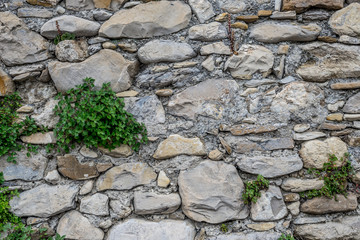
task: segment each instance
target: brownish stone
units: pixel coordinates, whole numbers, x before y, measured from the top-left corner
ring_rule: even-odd
[[[332,121],[342,121],[343,119],[343,114],[341,113],[332,113],[334,114],[329,114],[326,118],[327,120]]]
[[[322,124],[320,128],[321,129],[329,130],[334,131],[344,130],[347,126],[344,124],[340,124],[326,123],[326,122]]]
[[[96,166],[98,172],[104,172],[111,168],[113,165],[112,163],[98,163]]]
[[[13,93],[15,90],[15,86],[10,76],[4,71],[0,68],[0,96],[4,96]]]
[[[247,23],[252,23],[258,20],[260,18],[256,15],[242,15],[244,16],[239,16],[235,18],[238,20],[239,20],[243,21]]]
[[[329,135],[334,136],[336,137],[337,136],[342,136],[351,134],[354,130],[349,128],[341,131],[331,132],[332,133]]]
[[[238,141],[235,146],[234,151],[238,153],[248,153],[254,151],[261,151],[263,150],[261,146],[255,142],[254,142],[247,140],[241,140],[243,141]]]
[[[111,0],[93,0],[94,2],[95,8],[110,8],[110,6]]]
[[[233,135],[238,136],[250,134],[254,134],[270,132],[276,131],[278,128],[272,125],[234,125],[230,130],[230,131]]]
[[[56,4],[60,1],[58,0],[26,0],[29,4],[33,5],[37,5],[47,7],[51,7],[56,6]]]
[[[341,83],[337,83],[331,84],[331,89],[336,90],[341,90],[356,89],[360,88],[360,81],[358,82]]]
[[[284,0],[283,2],[282,11],[287,11],[294,10],[298,13],[300,13],[305,11],[309,8],[313,7],[318,8],[323,8],[327,9],[334,10],[340,9],[344,7],[344,0]]]
[[[287,202],[295,202],[300,200],[300,195],[297,193],[288,193],[290,194],[286,194],[282,195],[284,196],[284,201]]]
[[[232,26],[230,27],[234,28],[238,28],[243,30],[247,30],[248,29],[248,25],[246,23],[240,22],[236,22],[230,25]]]
[[[232,152],[231,146],[221,137],[219,137],[219,139],[222,145],[225,149],[228,154],[231,154]]]
[[[301,206],[301,211],[305,213],[316,214],[325,214],[329,213],[342,212],[351,211],[356,209],[358,204],[357,201],[357,196],[352,193],[351,193],[346,197],[342,195],[337,195],[336,197],[337,201],[333,198],[322,197],[318,197],[308,200],[304,203]]]
[[[84,180],[94,178],[98,176],[99,175],[97,170],[95,164],[91,163],[79,163],[75,156],[68,154],[64,155],[66,156],[58,156],[57,159],[58,169],[61,174],[73,180]]]
[[[328,36],[320,36],[316,39],[319,41],[330,43],[335,43],[337,42],[337,38],[332,37]]]
[[[257,15],[260,17],[267,17],[272,15],[272,10],[259,10]]]

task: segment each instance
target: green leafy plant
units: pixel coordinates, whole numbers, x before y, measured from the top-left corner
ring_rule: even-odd
[[[55,46],[56,45],[60,42],[66,40],[73,40],[75,39],[75,35],[71,33],[66,33],[68,32],[63,33],[60,29],[60,27],[58,21],[56,21],[56,26],[58,33],[59,34],[55,37],[54,42]]]
[[[57,98],[60,100],[57,106],[55,106],[55,113],[59,117],[59,121],[55,127],[54,132],[57,138],[57,146],[62,149],[68,152],[70,148],[74,148],[76,143],[82,143],[89,147],[97,147],[101,146],[111,150],[123,144],[131,146],[133,150],[138,151],[141,143],[147,143],[148,140],[145,125],[137,122],[131,114],[124,110],[125,105],[122,98],[117,98],[115,94],[110,87],[110,83],[103,84],[100,90],[94,90],[94,79],[90,78],[85,78],[83,84],[78,86],[74,89],[69,90],[66,94],[59,94]]]
[[[323,164],[323,168],[321,170],[311,169],[307,170],[309,174],[313,174],[317,177],[324,180],[324,185],[321,189],[317,190],[310,190],[299,194],[301,197],[310,199],[316,197],[325,196],[329,198],[334,197],[336,201],[336,194],[341,194],[347,197],[347,181],[351,181],[351,178],[354,174],[354,170],[349,159],[350,154],[345,153],[344,157],[341,157],[340,162],[344,163],[341,166],[337,167],[336,164],[339,160],[334,154],[330,154],[327,162]]]
[[[261,195],[260,191],[263,190],[267,189],[269,186],[269,181],[265,179],[262,175],[258,175],[257,178],[258,179],[254,181],[250,181],[245,183],[245,190],[243,194],[242,195],[242,200],[243,200],[245,204],[251,204],[251,202],[252,202],[256,203],[258,198],[262,196]]]
[[[228,232],[228,226],[227,225],[223,223],[222,225],[221,223],[220,230],[221,232],[226,233]]]
[[[277,239],[280,240],[297,240],[290,234],[286,234],[288,235],[282,234],[280,238]]]
[[[7,161],[12,162],[16,162],[15,159],[16,151],[20,151],[25,146],[18,141],[21,135],[27,136],[40,131],[46,131],[47,129],[36,125],[34,120],[27,117],[22,121],[17,121],[18,116],[15,110],[21,106],[20,102],[21,100],[20,96],[16,93],[0,98],[0,157],[6,155],[8,156]],[[30,152],[36,152],[36,148],[31,145],[26,146]]]

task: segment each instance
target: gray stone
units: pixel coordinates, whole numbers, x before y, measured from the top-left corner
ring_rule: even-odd
[[[85,60],[88,56],[88,46],[86,40],[78,40],[80,41],[72,40],[65,40],[63,41],[62,41],[56,45],[55,53],[58,60],[62,61],[73,62],[79,62]]]
[[[85,197],[81,199],[80,208],[80,212],[88,214],[91,214],[99,216],[105,216],[109,214],[109,199],[107,195],[99,193],[89,196]]]
[[[137,62],[132,62],[127,60],[119,53],[112,50],[104,49],[90,57],[84,61],[79,63],[67,63],[55,61],[48,64],[48,68],[52,79],[53,80],[58,91],[63,92],[83,83],[83,79],[90,76],[95,79],[95,83],[96,89],[100,89],[103,83],[110,82],[110,85],[113,91],[118,92],[130,89],[132,78],[136,73],[137,69]]]
[[[287,207],[291,214],[295,216],[299,215],[300,211],[300,202],[298,201],[296,202],[294,202],[288,205],[287,206]]]
[[[282,189],[286,191],[295,192],[303,192],[309,190],[313,190],[313,189],[317,190],[321,189],[324,185],[324,181],[319,179],[300,179],[292,178],[288,178],[284,180],[281,186]]]
[[[360,93],[357,93],[348,99],[344,107],[343,108],[343,112],[347,113],[358,114],[360,113]]]
[[[220,235],[207,238],[207,240],[266,240],[277,240],[281,237],[281,233],[269,232],[253,232],[251,233],[232,233],[224,235]]]
[[[326,134],[322,132],[304,132],[302,133],[294,133],[293,135],[293,139],[299,141],[307,141],[315,139],[320,138],[326,137]]]
[[[217,22],[211,22],[213,23],[196,25],[190,28],[188,33],[189,39],[193,40],[206,41],[214,41],[223,39],[227,37],[227,31],[226,29],[221,23]]]
[[[42,179],[48,162],[46,157],[40,154],[33,154],[29,157],[26,156],[25,152],[18,152],[15,157],[16,157],[16,164],[11,162],[6,161],[7,156],[0,157],[0,172],[3,172],[4,179],[7,181],[16,180],[34,181]]]
[[[215,70],[215,65],[214,56],[210,56],[206,58],[205,61],[202,62],[201,66],[205,68],[206,70],[210,71],[210,72]]]
[[[235,167],[220,161],[218,162],[207,160],[202,162],[196,167],[185,171],[181,171],[178,180],[179,190],[182,200],[182,210],[186,216],[196,221],[200,222],[204,221],[209,223],[216,224],[237,219],[245,219],[248,215],[248,210],[241,199],[242,192],[244,191],[244,184],[239,176]]]
[[[134,197],[134,202],[135,214],[143,215],[150,214],[167,214],[175,212],[179,208],[181,204],[181,200],[179,194],[175,193],[168,194],[166,195],[162,194],[162,195],[150,192],[145,193],[141,192],[135,192]]]
[[[358,13],[359,15],[360,7],[360,3],[353,3],[348,6],[340,10],[339,10],[332,15],[329,21],[329,24],[332,29],[336,34],[341,35],[346,35],[354,37],[359,37],[360,35],[360,19]]]
[[[296,16],[297,16],[295,11],[288,11],[282,12],[278,11],[274,11],[270,17],[270,19],[281,20],[285,20],[287,19],[292,20],[296,20]]]
[[[99,147],[99,150],[104,154],[117,158],[125,158],[131,156],[133,153],[133,151],[130,146],[123,144],[114,149],[110,150],[106,148],[102,147]]]
[[[303,20],[316,21],[321,20],[325,20],[329,19],[330,15],[331,15],[329,11],[319,9],[321,10],[316,9],[318,10],[311,10],[307,11],[304,13],[302,15]]]
[[[104,237],[104,233],[101,229],[97,228],[91,224],[89,220],[77,211],[74,210],[69,212],[62,216],[58,224],[56,231],[61,236],[65,235],[67,239],[82,240],[102,240]]]
[[[78,192],[78,187],[70,185],[61,185],[51,186],[44,184],[42,184],[30,190],[20,193],[18,197],[14,197],[9,203],[11,207],[11,211],[17,216],[22,217],[30,216],[43,217],[48,217],[53,216],[71,209],[75,208],[75,197]]]
[[[130,9],[121,10],[113,15],[112,17],[101,26],[99,33],[100,36],[111,38],[148,38],[170,34],[178,31],[188,26],[191,18],[191,10],[189,6],[182,2],[178,1],[153,1],[145,4],[140,4]]]
[[[89,10],[94,9],[94,4],[93,0],[80,0],[82,1],[74,0],[65,0],[65,4],[67,9],[73,10],[76,11]]]
[[[80,189],[80,190],[79,194],[81,195],[85,195],[91,192],[94,184],[94,181],[90,180],[91,181],[87,181]]]
[[[196,15],[200,23],[203,23],[216,15],[215,14],[212,4],[207,0],[189,0],[189,4]]]
[[[112,210],[116,217],[117,218],[125,218],[131,214],[132,213],[131,202],[132,199],[126,196],[121,196],[123,197],[119,200],[111,200],[110,202],[110,206]],[[112,215],[113,217],[113,214]]]
[[[96,187],[98,191],[102,191],[110,189],[119,190],[128,190],[133,188],[137,186],[149,184],[156,179],[157,176],[153,169],[146,164],[138,162],[132,163],[126,163],[112,168],[99,177],[96,183]]]
[[[44,180],[52,184],[57,184],[61,179],[61,177],[57,170],[53,170],[49,172],[48,172],[46,176],[45,175]]]
[[[18,8],[17,15],[18,17],[31,18],[50,18],[53,16],[53,12],[49,10],[45,9],[33,8],[20,8],[19,10]]]
[[[25,23],[21,20],[15,15],[10,12],[0,12],[0,58],[5,65],[10,66],[19,65],[38,62],[50,58],[50,55],[48,51],[48,47],[49,45],[47,41],[37,33],[29,30]]]
[[[331,240],[360,239],[360,216],[346,216],[339,219],[330,222],[315,224],[301,225],[295,226],[294,233],[304,239],[315,240]]]
[[[59,101],[60,100],[51,99],[49,100],[48,100],[40,113],[32,115],[32,119],[34,119],[37,124],[40,125],[44,126],[50,129],[53,129],[58,122],[59,121],[59,117],[57,116],[56,115],[54,111],[55,105],[56,107]]]
[[[258,41],[268,43],[275,43],[285,41],[314,41],[319,35],[322,28],[315,24],[303,25],[293,24],[287,23],[265,22],[266,23],[261,23],[254,26],[251,31],[250,37],[255,39]]]
[[[161,62],[179,62],[196,56],[196,54],[190,45],[186,43],[180,43],[168,40],[154,40],[147,43],[138,50],[138,56],[140,61],[145,64]],[[161,49],[161,51],[158,50]]]
[[[355,45],[360,45],[360,37],[353,37],[345,35],[341,35],[339,39],[337,40],[341,43]]]
[[[276,80],[268,79],[263,79],[261,80],[254,80],[246,81],[244,85],[247,87],[252,88],[253,88],[264,85],[273,84],[277,83],[277,81]]]
[[[274,56],[272,52],[268,49],[264,47],[257,45],[242,45],[238,52],[238,55],[234,55],[229,58],[225,64],[225,70],[228,69],[233,77],[243,79],[251,79],[253,74],[257,73],[261,73],[263,77],[267,77],[271,72],[274,62]]]
[[[278,157],[267,157],[263,156],[251,157],[246,157],[240,160],[238,167],[243,171],[253,174],[260,174],[267,178],[272,178],[281,176],[285,175],[301,170],[303,166],[303,164],[299,156],[293,155],[294,156]]]
[[[217,0],[218,5],[223,11],[231,13],[239,13],[247,9],[247,7],[246,0]]]
[[[264,190],[260,191],[261,196],[256,203],[252,203],[251,208],[251,219],[255,221],[270,221],[279,220],[285,217],[288,212],[282,196],[280,188],[270,185],[268,190]]]
[[[294,224],[297,225],[309,224],[325,222],[327,221],[327,218],[325,217],[315,217],[317,216],[312,217],[304,216],[306,217],[301,216],[297,217],[294,221]]]
[[[231,55],[232,53],[230,47],[226,45],[222,42],[215,42],[201,47],[200,52],[201,55],[220,54],[218,55]]]
[[[37,72],[42,71],[45,67],[43,63],[36,63],[38,64],[33,64],[29,65],[19,66],[13,67],[9,69],[9,73],[12,77],[26,73],[31,72]]]
[[[191,223],[187,221],[167,220],[163,220],[159,222],[153,222],[141,219],[130,219],[123,222],[118,223],[111,228],[106,239],[107,240],[117,240],[121,239],[124,240],[130,239],[145,240],[185,240],[190,240],[194,239],[196,232],[194,227]]]
[[[100,25],[99,23],[81,18],[69,15],[64,15],[52,19],[45,23],[41,28],[41,35],[51,39],[55,38],[58,34],[56,23],[57,22],[61,31],[64,32],[71,33],[78,37],[89,37],[97,35]]]
[[[295,144],[292,138],[285,138],[271,139],[270,139],[266,141],[262,144],[264,149],[267,150],[271,151],[275,150],[286,149],[293,149]]]
[[[314,61],[312,60],[305,63],[298,68],[296,72],[306,81],[320,82],[324,82],[331,79],[338,78],[356,78],[360,76],[360,46],[351,46],[337,43],[333,44],[317,42],[309,44],[300,46],[300,48],[309,53],[312,59],[317,59]]]
[[[100,21],[105,21],[109,19],[113,14],[102,9],[95,9],[97,10],[93,11],[93,16],[95,20]]]

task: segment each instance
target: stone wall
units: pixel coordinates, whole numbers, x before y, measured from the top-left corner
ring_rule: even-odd
[[[300,199],[298,192],[321,188],[324,183],[308,174],[307,168],[321,168],[331,152],[340,157],[347,151],[355,169],[360,170],[360,2],[355,0],[215,0],[159,1],[92,0],[1,0],[0,8],[0,97],[18,90],[25,106],[18,110],[20,117],[29,116],[51,130],[57,122],[53,109],[57,102],[55,95],[82,83],[84,77],[96,78],[96,87],[110,81],[112,89],[125,99],[127,110],[147,126],[150,142],[135,153],[126,145],[109,152],[103,149],[89,149],[79,145],[70,154],[62,156],[46,153],[44,145],[56,141],[52,132],[22,138],[22,142],[39,144],[40,152],[28,158],[24,152],[18,153],[16,165],[0,159],[0,168],[9,187],[21,190],[20,196],[11,201],[12,211],[34,227],[45,226],[70,239],[94,239],[199,240],[262,239],[277,240],[282,233],[290,233],[301,239],[360,239],[360,210],[354,183],[349,183],[349,197],[338,196],[338,201],[326,198]],[[270,186],[256,203],[246,206],[241,199],[245,181],[254,180],[259,173],[270,180]],[[76,34],[76,40],[63,41],[54,46],[53,39],[58,34],[57,23],[61,31]],[[219,228],[224,222],[230,231],[223,233]],[[360,184],[360,172],[353,180]]]

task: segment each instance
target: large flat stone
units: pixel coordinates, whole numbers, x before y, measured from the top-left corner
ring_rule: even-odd
[[[256,73],[260,73],[263,77],[267,77],[271,73],[274,62],[274,56],[272,52],[268,49],[262,46],[258,45],[242,45],[238,52],[238,55],[234,55],[229,58],[225,64],[225,69],[229,69],[230,73],[234,78],[247,79],[252,79],[252,75]]]
[[[319,35],[322,28],[315,24],[303,25],[286,23],[268,22],[264,22],[266,23],[261,23],[254,26],[251,31],[250,37],[255,39],[258,41],[268,43],[276,43],[284,41],[298,41],[302,42],[311,41],[315,40]]]
[[[64,15],[52,19],[47,22],[42,26],[40,31],[41,35],[50,39],[54,39],[58,34],[58,30],[56,24],[57,22],[62,33],[68,32],[66,33],[71,33],[78,37],[88,37],[97,35],[100,25],[99,23],[81,18],[69,15]]]
[[[153,156],[153,158],[160,160],[162,160],[170,158],[181,155],[190,155],[199,156],[206,155],[205,146],[203,142],[198,138],[186,138],[176,134],[172,135],[170,135],[167,139],[163,141],[159,144],[157,149]]]
[[[107,240],[128,240],[132,239],[141,240],[181,240],[194,240],[196,232],[194,227],[191,223],[187,221],[167,220],[163,220],[159,222],[153,222],[145,220],[139,219],[131,219],[123,222],[118,223],[111,228],[106,239]]]
[[[181,200],[179,194],[175,193],[167,194],[160,194],[149,192],[135,192],[134,197],[134,203],[135,213],[140,215],[151,214],[167,214],[175,212],[179,208],[181,204]]]
[[[244,185],[234,166],[221,162],[217,162],[208,160],[202,162],[196,167],[185,171],[181,171],[178,180],[179,190],[182,200],[182,210],[189,218],[199,222],[206,222],[216,224],[237,219],[243,219],[247,217],[248,211],[241,198],[242,193],[244,190]]]
[[[266,240],[277,240],[281,237],[281,233],[269,232],[254,232],[250,233],[233,233],[221,235],[220,233],[220,235],[208,238],[207,240]]]
[[[150,183],[156,179],[157,175],[152,168],[147,165],[148,164],[137,162],[132,163],[126,163],[119,166],[114,167],[109,170],[104,174],[99,177],[96,183],[96,188],[98,191],[102,191],[110,189],[117,190],[128,190],[140,185],[145,185]]]
[[[94,162],[92,162],[80,163],[74,155],[67,154],[64,156],[57,156],[57,163],[59,172],[64,176],[69,178],[73,180],[84,180],[94,178],[98,176],[99,174],[97,170]]]
[[[333,44],[317,42],[309,44],[300,46],[300,48],[307,52],[311,55],[312,59],[317,59],[317,61],[312,60],[307,62],[303,64],[297,69],[297,73],[306,81],[319,82],[324,82],[331,79],[338,78],[356,78],[360,76],[360,46],[351,46],[337,43]]]
[[[282,189],[286,191],[295,192],[302,192],[314,189],[318,190],[321,189],[324,185],[324,181],[319,179],[300,179],[292,178],[288,178],[284,180],[281,186]]]
[[[353,3],[348,6],[334,13],[331,17],[329,21],[329,24],[332,29],[336,34],[341,35],[346,35],[355,37],[359,37],[360,35],[360,18],[359,14],[360,8],[360,3]]]
[[[299,156],[295,155],[294,156],[278,157],[267,157],[263,156],[253,157],[244,157],[239,161],[238,166],[241,170],[253,174],[260,174],[267,178],[272,178],[281,176],[285,175],[301,170],[303,166],[303,162],[301,160]]]
[[[51,186],[44,184],[42,184],[30,190],[20,193],[19,197],[15,197],[10,201],[11,211],[17,216],[22,217],[29,216],[44,217],[48,217],[53,216],[71,209],[75,208],[75,197],[79,190],[77,186],[67,185],[61,185]]]
[[[340,9],[344,7],[344,0],[285,0],[287,1],[283,1],[282,10],[283,11],[287,11],[294,10],[298,13],[300,13],[305,11],[310,8],[314,7],[315,8],[323,8],[331,10],[336,10]]]
[[[189,6],[179,1],[154,1],[144,4],[140,4],[130,9],[121,10],[113,15],[111,18],[102,25],[99,31],[100,36],[111,38],[148,38],[170,34],[178,31],[188,26],[191,18],[191,10]]]
[[[181,43],[168,40],[154,40],[147,43],[138,50],[138,56],[140,61],[145,64],[161,62],[179,62],[196,56],[196,54],[190,45],[186,43]],[[161,51],[158,50],[161,49]]]
[[[51,56],[48,51],[49,44],[44,38],[37,33],[33,31],[29,30],[25,23],[17,17],[17,16],[10,12],[0,12],[0,58],[3,63],[8,66],[20,65],[25,64],[39,62],[47,59]],[[1,93],[3,88],[1,86],[1,78],[0,81],[0,87]]]
[[[91,77],[95,79],[95,85],[97,89],[100,89],[103,83],[109,82],[113,91],[117,92],[124,91],[130,88],[133,76],[137,73],[137,62],[132,62],[127,60],[119,53],[112,50],[104,49],[88,58],[84,61],[79,63],[68,63],[55,61],[48,64],[48,68],[52,79],[53,80],[58,91],[63,92],[75,87],[77,85],[83,84],[83,79],[87,77]]]

